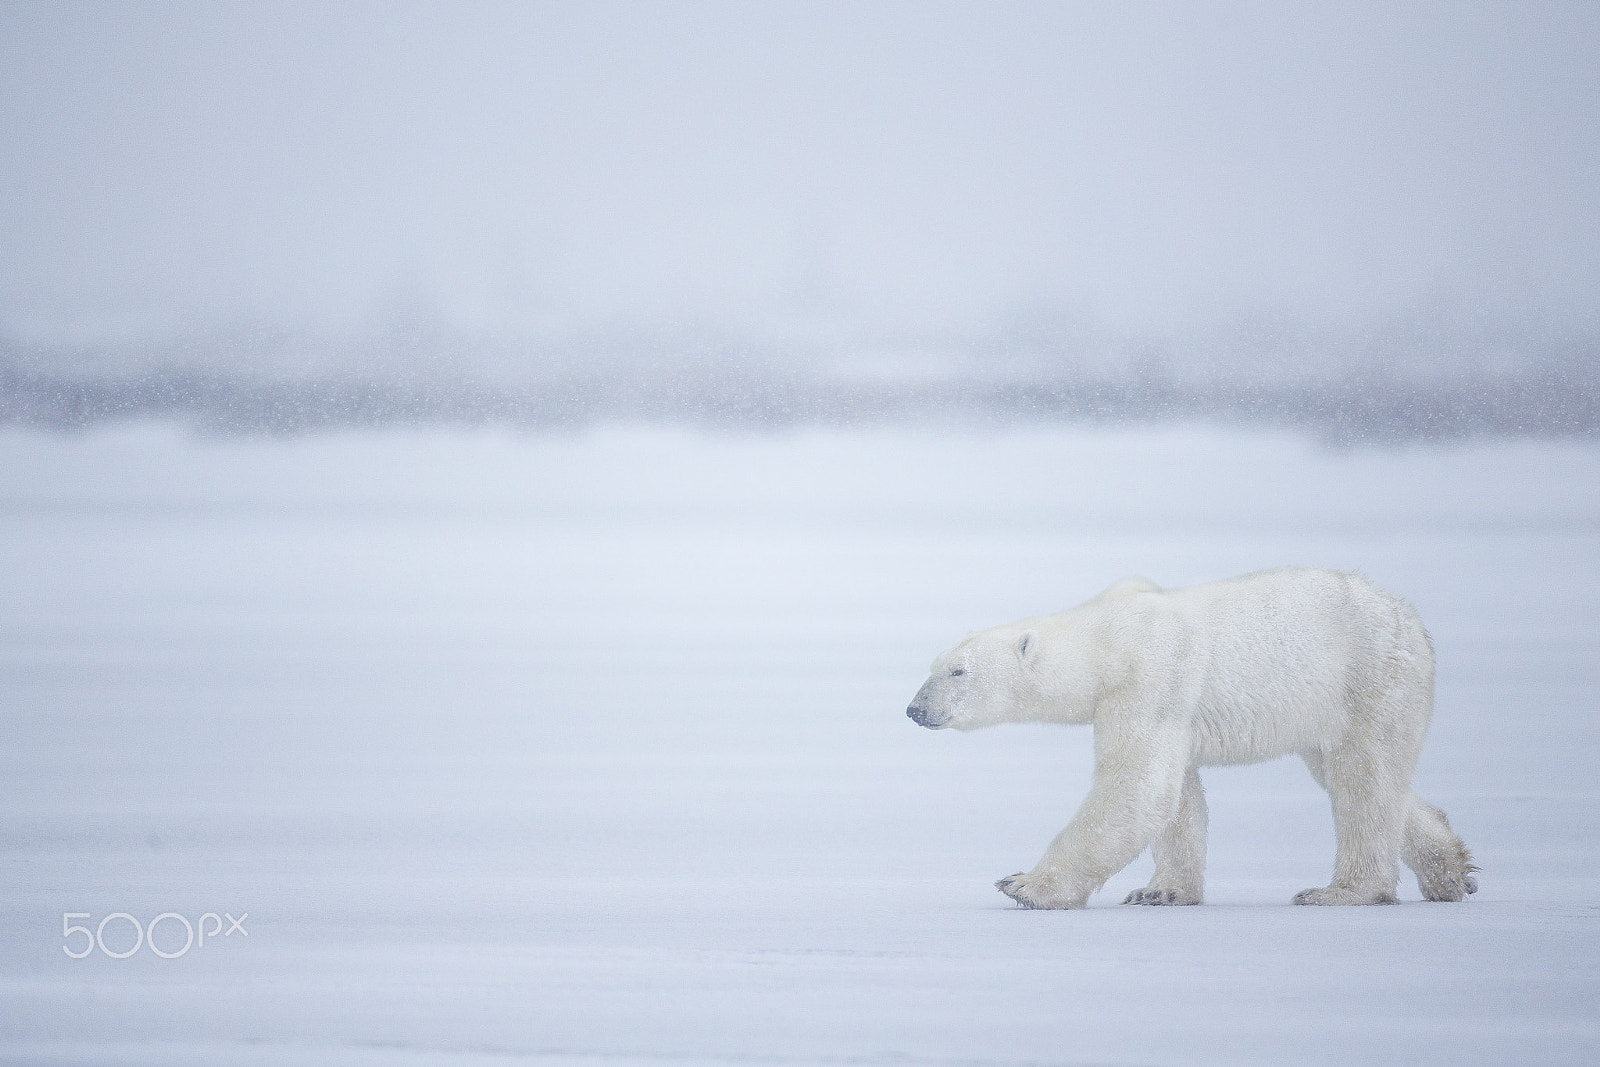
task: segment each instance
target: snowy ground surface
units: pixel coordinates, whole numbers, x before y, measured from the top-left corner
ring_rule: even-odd
[[[1596,1062],[1600,1052],[1600,447],[1535,442],[1331,453],[1294,438],[1202,430],[814,431],[733,437],[621,426],[568,437],[465,432],[203,441],[156,426],[69,437],[0,433],[0,1060],[10,1063],[353,1064]],[[1150,869],[1144,858],[1076,914],[1015,911],[990,883],[1033,862],[1088,787],[1089,731],[1020,726],[967,735],[920,731],[902,711],[934,654],[969,629],[1074,604],[1125,573],[1176,586],[1289,561],[1358,569],[1417,602],[1439,645],[1439,704],[1417,788],[1448,812],[1483,866],[1482,892],[1465,905],[1424,904],[1408,879],[1399,908],[1291,908],[1293,892],[1328,880],[1333,838],[1325,800],[1295,761],[1206,772],[1213,824],[1207,906],[1172,910],[1114,906]],[[177,957],[66,957],[62,915],[247,913],[246,930]],[[103,932],[112,952],[132,943],[131,927],[116,919]],[[167,919],[158,944],[176,952],[183,930]]]

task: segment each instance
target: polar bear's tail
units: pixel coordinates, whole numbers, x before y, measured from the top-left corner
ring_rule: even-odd
[[[1478,886],[1473,874],[1478,871],[1466,846],[1452,830],[1444,813],[1413,792],[1410,796],[1401,855],[1404,863],[1414,871],[1423,897],[1431,901],[1459,901],[1478,890]]]

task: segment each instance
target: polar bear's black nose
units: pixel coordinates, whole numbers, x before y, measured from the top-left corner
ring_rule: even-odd
[[[907,708],[907,715],[920,726],[929,727],[929,715],[926,710],[913,704]]]

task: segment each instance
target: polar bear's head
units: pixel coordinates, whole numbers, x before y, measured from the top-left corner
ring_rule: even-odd
[[[1018,719],[1029,703],[1034,689],[1030,672],[1040,643],[1036,630],[1002,627],[970,635],[934,660],[929,676],[907,709],[907,715],[918,724],[931,729],[953,728],[964,731]]]

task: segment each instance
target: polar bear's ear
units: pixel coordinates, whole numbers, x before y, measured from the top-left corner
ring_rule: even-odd
[[[1025,663],[1030,661],[1036,650],[1038,643],[1038,636],[1035,630],[1027,630],[1019,637],[1016,644],[1016,650],[1019,657]]]

